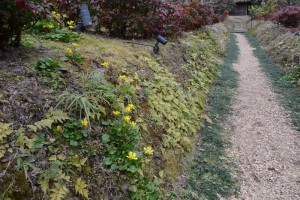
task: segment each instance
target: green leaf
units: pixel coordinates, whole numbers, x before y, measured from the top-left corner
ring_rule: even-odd
[[[102,141],[105,145],[106,144],[110,141],[110,136],[107,134],[103,134],[102,137]]]
[[[13,124],[8,124],[0,123],[0,141],[1,141],[6,137],[12,133],[13,133],[13,129],[9,127]]]
[[[74,140],[71,140],[70,143],[71,146],[78,146],[78,142]]]
[[[75,189],[76,193],[78,193],[84,197],[86,199],[88,199],[88,188],[87,190],[88,185],[84,182],[86,181],[81,180],[81,178],[78,178],[76,181],[75,185]]]
[[[70,60],[67,56],[64,56],[60,58],[61,61],[66,62]]]
[[[119,168],[118,167],[116,164],[112,164],[111,166],[111,170],[115,170]]]
[[[117,151],[115,147],[112,145],[110,146],[109,146],[108,150],[109,154],[113,154]]]
[[[101,123],[102,125],[107,126],[111,124],[111,122],[109,121],[101,121]]]
[[[86,137],[90,134],[89,133],[87,130],[83,130],[85,131],[82,131],[83,136]]]
[[[126,170],[128,171],[132,173],[138,172],[137,171],[138,169],[136,167],[132,166],[131,166]]]
[[[111,157],[106,157],[103,161],[104,164],[107,165],[111,165],[112,163]]]

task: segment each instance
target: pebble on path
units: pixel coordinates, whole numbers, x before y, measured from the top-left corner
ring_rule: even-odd
[[[299,137],[300,133],[293,129],[286,110],[280,104],[275,93],[273,91],[271,83],[261,69],[258,59],[254,56],[253,49],[243,34],[237,34],[237,40],[240,51],[240,56],[234,68],[239,74],[239,85],[232,108],[233,112],[229,117],[226,127],[227,131],[233,133],[231,140],[233,145],[229,153],[232,156],[241,172],[241,191],[239,199],[252,200],[263,200],[267,199],[274,200],[295,200],[300,199],[300,150],[299,146],[300,142]]]

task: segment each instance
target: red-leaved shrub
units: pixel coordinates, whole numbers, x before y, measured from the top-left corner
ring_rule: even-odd
[[[257,17],[257,19],[269,20],[272,21],[277,22],[285,26],[286,27],[292,28],[296,28],[300,26],[300,7],[298,6],[287,6],[274,13],[270,13],[266,15],[260,16],[262,17]]]
[[[212,8],[199,2],[185,3],[176,2],[169,0],[94,0],[88,1],[84,0],[0,0],[0,44],[7,43],[14,43],[19,44],[20,40],[20,36],[22,28],[30,26],[32,22],[42,18],[49,18],[54,17],[52,13],[54,11],[61,15],[66,14],[69,20],[79,21],[79,7],[84,3],[88,4],[98,30],[104,27],[108,32],[110,36],[125,38],[148,38],[158,34],[166,36],[178,36],[183,31],[189,31],[194,30],[202,26],[209,25],[218,22],[218,18],[213,12]]]
[[[165,1],[159,0],[126,0],[128,1],[120,0],[94,0],[89,3],[93,13],[97,16],[99,25],[106,28],[111,36],[114,36],[124,38],[138,37],[145,38],[158,34],[170,36],[174,36],[178,35],[183,31],[190,31],[205,25],[209,25],[218,22],[217,16],[213,13],[212,8],[199,2],[196,2],[188,4],[178,3],[166,0]]]
[[[18,46],[20,43],[22,30],[29,28],[32,22],[38,19],[35,13],[35,6],[33,2],[28,0],[1,0],[0,3],[0,48],[3,48],[8,45],[13,45]]]
[[[223,12],[224,13],[219,16],[219,20],[222,22],[226,20],[226,19],[229,15],[229,11],[227,10],[226,10]]]
[[[284,26],[289,27],[296,28],[300,26],[300,7],[298,6],[289,6],[282,9],[275,13],[275,16],[279,23],[283,24]]]

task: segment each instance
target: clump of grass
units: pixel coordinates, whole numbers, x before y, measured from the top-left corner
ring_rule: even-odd
[[[273,63],[273,62],[266,53],[261,47],[259,43],[254,37],[249,34],[247,34],[248,41],[249,41],[251,45],[255,48],[254,52],[255,54],[258,58],[260,62],[261,66],[264,71],[270,78],[274,87],[276,93],[280,95],[280,99],[285,108],[290,111],[290,117],[294,126],[295,126],[298,131],[300,131],[300,91],[297,85],[290,83],[282,78],[285,74],[280,70],[279,66]]]
[[[208,102],[210,109],[207,116],[212,120],[212,123],[206,123],[201,132],[201,140],[190,170],[189,181],[189,188],[201,198],[208,199],[219,199],[219,196],[226,197],[238,194],[238,181],[232,176],[233,164],[226,157],[225,150],[229,144],[224,133],[222,126],[222,122],[224,122],[230,112],[234,88],[237,88],[237,73],[232,68],[232,64],[238,59],[239,51],[236,42],[236,35],[232,35],[227,49],[227,54],[223,64],[219,67],[221,76],[220,76],[212,89]]]

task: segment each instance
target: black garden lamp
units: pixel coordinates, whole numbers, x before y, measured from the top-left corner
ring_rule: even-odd
[[[159,35],[157,35],[156,39],[157,41],[153,48],[153,52],[156,54],[158,54],[159,50],[159,43],[164,44],[162,45],[166,45],[167,44],[167,40],[163,37]]]
[[[84,5],[81,5],[80,10],[80,14],[81,22],[78,22],[76,25],[76,32],[79,33],[83,30],[81,29],[90,28],[92,25],[92,21],[88,7],[86,4],[82,4]]]

